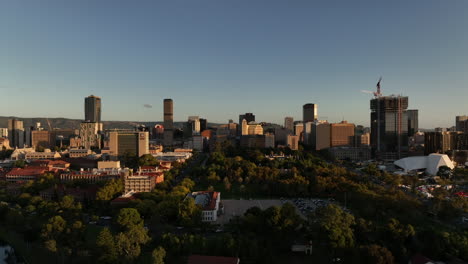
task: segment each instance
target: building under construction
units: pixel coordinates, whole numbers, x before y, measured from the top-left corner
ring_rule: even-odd
[[[408,150],[408,119],[407,115],[408,101],[408,97],[391,95],[392,96],[381,96],[379,91],[375,98],[370,100],[371,116],[371,146],[376,158],[384,160],[395,160],[407,156]]]

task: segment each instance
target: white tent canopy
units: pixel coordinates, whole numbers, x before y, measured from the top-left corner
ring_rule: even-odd
[[[439,167],[446,166],[453,170],[454,166],[452,162],[447,155],[443,154],[435,154],[435,153],[428,156],[421,156],[409,157],[398,160],[393,163],[406,171],[404,172],[421,169],[425,169],[427,174],[432,175],[436,175],[439,169]]]

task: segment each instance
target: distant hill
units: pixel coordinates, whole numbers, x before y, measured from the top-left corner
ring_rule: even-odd
[[[103,121],[104,129],[132,129],[140,125],[144,125],[148,127],[152,127],[157,124],[162,124],[162,121],[145,122],[131,121]],[[35,126],[37,122],[40,122],[42,127],[49,130],[47,118],[39,117],[30,118],[16,117],[11,116],[7,117],[3,116],[0,116],[0,127],[4,128],[8,127],[8,120],[15,118],[19,120],[22,120],[25,127],[30,126]],[[69,129],[79,129],[80,123],[84,121],[80,119],[56,118],[48,118],[49,121],[52,128]],[[174,122],[174,128],[182,128],[184,122]],[[216,125],[218,124],[209,123],[209,126]]]

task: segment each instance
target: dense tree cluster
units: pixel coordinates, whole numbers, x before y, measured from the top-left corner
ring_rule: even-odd
[[[280,263],[298,256],[291,253],[291,245],[313,243],[313,256],[298,255],[307,263],[323,263],[339,258],[342,263],[404,263],[413,253],[421,253],[438,261],[456,257],[468,260],[468,230],[457,222],[468,211],[467,198],[453,196],[453,191],[435,190],[433,199],[423,200],[415,190],[419,183],[417,178],[396,176],[381,172],[376,166],[369,166],[360,173],[331,162],[312,152],[283,150],[286,158],[269,160],[266,156],[273,150],[244,149],[217,145],[213,153],[200,159],[195,157],[183,164],[174,163],[172,169],[165,173],[165,182],[149,193],[138,193],[135,200],[122,206],[111,206],[110,201],[123,192],[122,180],[108,181],[99,186],[95,201],[80,203],[70,196],[56,197],[48,201],[40,197],[41,191],[56,188],[59,183],[52,174],[42,175],[37,181],[28,183],[23,188],[20,196],[10,196],[4,191],[6,184],[2,184],[0,208],[0,232],[16,235],[28,244],[37,262],[108,263],[185,263],[188,255],[199,254],[241,257],[242,263]],[[288,197],[308,197],[328,199],[333,202],[303,217],[297,214],[296,208],[288,203],[263,210],[257,207],[250,208],[243,215],[236,217],[219,232],[214,232],[218,227],[201,222],[201,209],[187,194],[196,190],[221,190],[223,198]],[[136,166],[157,165],[151,155],[135,158],[129,154],[126,160]],[[448,180],[464,185],[468,174],[465,169],[455,169]],[[404,192],[399,184],[411,186]],[[74,186],[86,187],[85,183],[73,183]]]
[[[381,171],[374,165],[367,166],[361,173],[356,173],[344,167],[333,164],[309,152],[291,152],[290,158],[271,160],[265,158],[266,153],[259,150],[237,149],[228,146],[223,148],[219,148],[210,157],[204,168],[199,168],[194,174],[200,186],[215,186],[223,192],[224,197],[275,196],[307,197],[309,196],[333,199],[350,209],[351,213],[339,213],[341,208],[321,208],[312,217],[314,223],[309,231],[310,238],[327,246],[322,249],[335,248],[330,254],[340,254],[344,256],[355,256],[366,255],[368,259],[383,263],[403,262],[415,252],[422,252],[435,259],[446,259],[450,256],[466,258],[465,252],[467,248],[463,239],[444,239],[444,246],[452,248],[451,253],[429,250],[430,246],[424,238],[425,234],[436,228],[447,237],[459,237],[459,230],[453,229],[450,223],[455,219],[461,219],[462,215],[468,213],[468,202],[466,198],[457,197],[447,192],[439,195],[444,189],[437,190],[433,199],[426,203],[417,193],[416,188],[420,183],[416,177],[393,175]],[[468,173],[463,169],[458,169],[453,172],[453,178],[462,183]],[[406,192],[399,188],[400,183],[410,186],[411,190]],[[377,252],[383,252],[384,260],[372,258]],[[436,214],[436,220],[427,213],[432,212]],[[325,218],[331,214],[334,218]],[[441,219],[448,224],[442,224]],[[330,211],[335,211],[332,215]]]
[[[123,191],[123,183],[121,179],[113,179],[108,182],[101,188],[99,190],[96,194],[96,200],[101,201],[109,201],[116,197],[117,195],[122,193]]]

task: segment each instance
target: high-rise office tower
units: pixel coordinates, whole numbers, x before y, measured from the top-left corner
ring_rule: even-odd
[[[32,130],[31,133],[31,147],[35,148],[40,147],[47,148],[51,148],[55,140],[52,136],[53,135],[51,131],[41,130]]]
[[[166,146],[172,146],[173,144],[173,138],[174,134],[173,127],[173,100],[171,99],[164,99],[164,139],[163,144]]]
[[[25,147],[24,146],[25,137],[25,133],[23,125],[23,121],[22,121],[15,119],[9,119],[8,122],[8,138],[10,142],[10,146],[14,148],[16,147],[21,148]]]
[[[462,116],[456,116],[456,131],[460,131],[463,132],[468,133],[468,116],[464,115]]]
[[[85,121],[88,122],[101,122],[101,98],[93,95],[91,95],[85,98]]]
[[[24,129],[24,146],[27,147],[31,147],[32,145],[31,140],[32,132],[34,129],[34,127],[32,126],[26,126]]]
[[[299,122],[295,124],[294,134],[298,136],[299,136],[299,141],[302,142],[304,141],[303,133],[304,131],[304,124]]]
[[[424,146],[425,154],[428,155],[432,153],[446,153],[447,151],[454,150],[459,148],[458,139],[463,133],[459,132],[450,132],[444,131],[446,132],[426,132],[424,136],[425,137]]]
[[[248,135],[248,127],[247,120],[243,119],[241,123],[240,122],[241,131],[241,135],[244,136],[244,135]]]
[[[293,117],[285,117],[284,123],[284,127],[288,130],[292,132],[293,130],[294,132],[294,121]]]
[[[128,154],[133,155],[140,157],[145,154],[149,154],[149,132],[145,131],[112,131],[108,133],[109,154],[116,157]]]
[[[242,134],[243,128],[242,126],[244,118],[246,120],[246,124],[248,124],[250,122],[255,122],[255,115],[252,113],[244,113],[246,114],[239,115],[239,120],[238,135],[244,135]]]
[[[304,124],[304,130],[303,134],[304,140],[304,144],[309,145],[315,149],[315,150],[319,150],[326,149],[330,147],[331,137],[330,138],[331,132],[331,125],[326,121],[320,121],[318,120],[313,122],[308,122]]]
[[[398,96],[380,96],[370,100],[371,116],[371,144],[377,158],[381,159],[390,160],[400,159],[406,155],[408,150],[408,119],[407,115],[408,101],[408,97]]]
[[[295,135],[287,135],[287,143],[286,145],[292,150],[298,150],[299,142],[299,136]]]
[[[207,119],[200,118],[199,120],[200,122],[200,132],[202,132],[207,129]]]
[[[103,124],[98,122],[82,122],[80,125],[79,135],[81,139],[81,144],[85,149],[98,148],[98,150],[101,146],[101,141],[102,137],[101,133],[103,130]]]
[[[190,127],[192,131],[192,135],[199,135],[201,131],[201,124],[199,116],[189,116],[188,121]]]
[[[418,132],[419,127],[418,126],[418,110],[414,109],[410,110],[407,110],[408,122],[408,136],[414,136],[415,133]]]
[[[353,143],[353,138],[355,134],[355,125],[351,123],[345,122],[347,121],[343,121],[339,123],[334,123],[330,125],[330,129],[331,135],[330,134],[331,143],[331,147],[344,146],[351,146]]]
[[[312,122],[316,120],[318,120],[318,105],[316,104],[309,103],[304,105],[303,106],[303,123]]]

